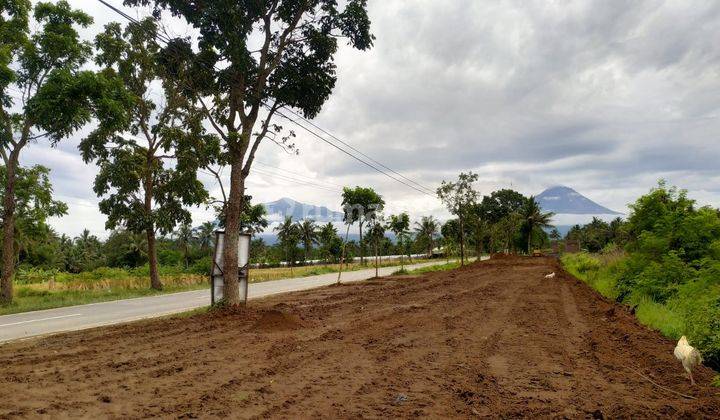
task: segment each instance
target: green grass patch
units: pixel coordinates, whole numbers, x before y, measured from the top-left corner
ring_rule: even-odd
[[[399,270],[393,273],[393,275],[416,275],[434,272],[445,271],[456,269],[461,266],[459,261],[452,261],[452,262],[441,264],[428,266],[415,269],[411,270]]]
[[[642,324],[659,331],[665,336],[678,340],[684,333],[684,326],[685,326],[683,314],[669,305],[655,302],[648,298],[642,298],[636,303],[636,316]]]

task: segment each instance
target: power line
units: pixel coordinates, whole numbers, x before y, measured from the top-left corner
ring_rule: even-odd
[[[394,176],[373,164],[366,161],[323,137],[297,121],[283,114],[278,110],[276,113],[307,132],[352,158],[362,163],[372,169],[416,191],[429,196],[435,197],[434,193],[431,189],[427,188],[372,158],[313,123],[291,110],[287,109],[290,112],[306,121],[315,128],[320,130],[348,148],[374,162],[378,165],[417,185],[417,187],[402,180]],[[97,0],[101,3],[113,11],[131,22],[138,24],[137,20],[104,0]],[[169,45],[170,40],[161,36],[160,34],[154,34],[155,38],[160,40]],[[267,104],[263,103],[264,106],[270,108]],[[218,70],[214,65],[213,69]]]
[[[334,187],[344,188],[345,186],[337,184],[327,181],[312,177],[306,175],[291,171],[275,166],[270,165],[260,161],[256,160],[254,160],[255,165],[256,164],[281,171],[289,174],[306,178],[310,179],[314,181],[324,183]]]
[[[361,155],[383,168],[420,187],[430,192],[434,195],[434,190],[419,183],[398,172],[378,161],[349,144],[311,121],[300,114],[291,109],[286,110],[315,128]]]
[[[335,144],[303,125],[287,116],[280,111],[276,111],[277,114],[298,126],[317,138],[340,151],[352,158],[360,162],[378,172],[396,181],[425,195],[434,196],[434,194],[432,194],[419,188],[405,182],[389,174],[383,170],[349,152]]]

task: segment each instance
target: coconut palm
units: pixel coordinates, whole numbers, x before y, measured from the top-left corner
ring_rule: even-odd
[[[533,231],[539,228],[541,229],[551,227],[551,220],[554,215],[554,212],[547,212],[543,213],[539,205],[532,195],[528,200],[522,212],[525,225],[526,223],[528,252],[531,252],[531,244]]]
[[[189,260],[190,248],[195,238],[192,227],[189,223],[182,223],[179,227],[175,233],[177,246],[182,249],[184,258],[185,268],[189,268]]]
[[[299,230],[296,224],[294,224],[291,217],[287,216],[284,221],[273,230],[278,233],[277,234],[278,241],[285,252],[287,262],[290,268],[292,275],[294,260],[294,250],[300,237]]]
[[[319,233],[318,228],[314,220],[310,219],[306,219],[301,222],[303,223],[297,222],[297,228],[299,233],[300,239],[303,245],[304,251],[304,258],[306,262],[309,260],[310,253],[314,244],[319,244]]]
[[[415,222],[415,226],[416,240],[420,240],[426,247],[428,256],[431,256],[434,245],[435,236],[437,233],[439,224],[433,216],[423,216],[419,222]]]
[[[204,223],[196,229],[196,235],[199,243],[203,252],[203,253],[207,253],[212,244],[213,244],[214,234],[216,227],[215,223],[209,221]]]

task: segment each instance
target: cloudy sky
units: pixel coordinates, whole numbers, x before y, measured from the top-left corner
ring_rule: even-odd
[[[549,185],[568,185],[601,204],[620,211],[663,178],[689,191],[700,203],[720,206],[720,145],[717,138],[720,133],[720,1],[593,1],[369,0],[376,45],[369,53],[343,48],[337,57],[339,79],[334,94],[315,123],[381,162],[431,188],[463,171],[473,170],[480,174],[479,190],[484,193],[510,186],[526,194],[537,194]],[[264,169],[278,174],[277,167],[315,180],[329,188],[303,185],[258,173],[252,175],[248,190],[260,203],[286,196],[299,201],[339,208],[339,185],[373,186],[385,197],[390,211],[408,210],[414,217],[427,214],[444,215],[440,202],[378,174],[297,129],[299,156],[288,155],[270,142],[262,147],[258,159],[267,165]],[[74,235],[86,227],[97,233],[103,230],[104,216],[99,213],[91,185],[96,169],[82,162],[76,150],[81,133],[53,149],[43,144],[32,145],[21,158],[23,164],[39,163],[51,167],[56,194],[70,205],[70,215],[52,222],[57,231]],[[96,24],[85,33],[89,39],[107,22],[119,19],[99,3],[89,0],[69,1],[96,17]],[[213,218],[211,213],[203,208],[192,210],[196,224]],[[210,177],[204,177],[209,189],[218,190]]]

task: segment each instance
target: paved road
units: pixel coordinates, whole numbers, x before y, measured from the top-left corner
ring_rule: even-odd
[[[90,304],[1,316],[0,317],[0,342],[21,339],[39,335],[53,334],[65,331],[78,330],[178,313],[209,305],[210,301],[210,290],[202,290]],[[276,294],[320,287],[332,284],[337,281],[337,272],[321,275],[264,282],[249,285],[249,299]],[[342,282],[362,281],[374,277],[375,273],[374,269],[343,272]],[[391,275],[399,267],[386,267],[379,270],[381,276]],[[444,259],[440,261],[406,266],[411,269],[444,263]]]

